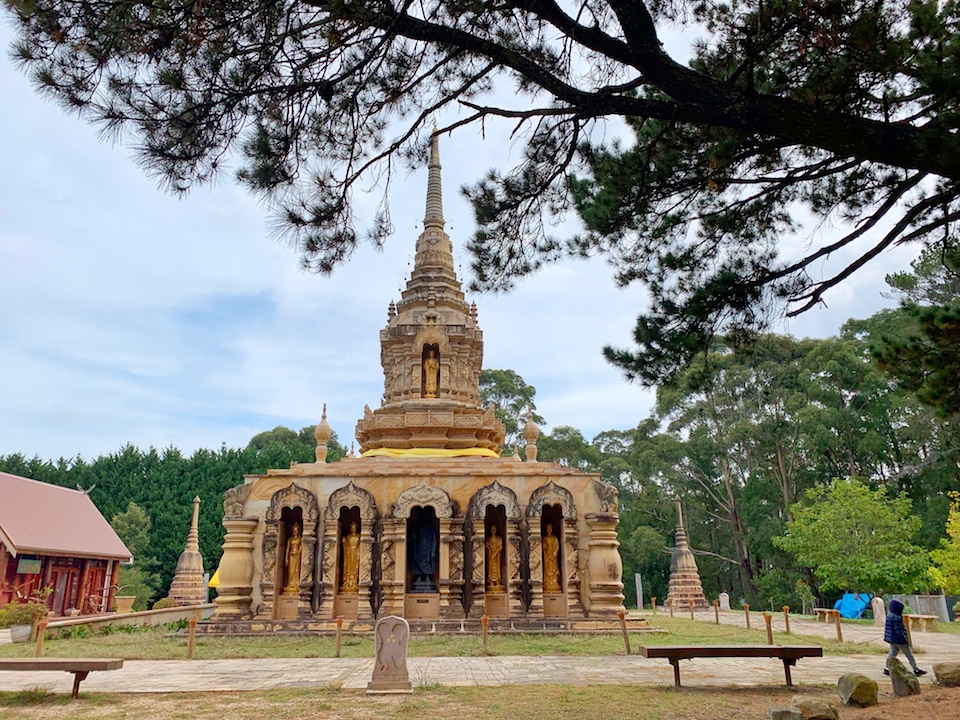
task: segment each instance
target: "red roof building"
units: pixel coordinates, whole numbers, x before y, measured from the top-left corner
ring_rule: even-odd
[[[132,562],[132,555],[86,493],[0,472],[0,607],[8,602],[41,598],[55,615],[99,613],[113,606],[119,564]]]

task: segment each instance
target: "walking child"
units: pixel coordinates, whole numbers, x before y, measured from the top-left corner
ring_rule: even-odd
[[[902,602],[895,599],[890,602],[889,609],[885,622],[884,641],[889,643],[889,651],[887,661],[887,666],[884,670],[884,675],[890,675],[889,664],[902,651],[910,664],[915,675],[919,677],[927,673],[918,667],[910,647],[908,635],[902,617],[904,606]]]

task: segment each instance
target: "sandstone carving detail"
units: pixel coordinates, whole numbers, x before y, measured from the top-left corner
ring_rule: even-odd
[[[617,489],[612,485],[602,481],[594,479],[591,483],[594,490],[600,502],[600,511],[605,514],[610,513],[614,513],[618,511],[619,502]]]
[[[331,493],[323,518],[328,521],[335,521],[338,517],[340,509],[344,507],[358,507],[360,511],[360,517],[364,520],[371,521],[376,519],[378,515],[375,499],[367,490],[357,487],[352,481],[347,485]]]
[[[468,504],[467,518],[481,520],[485,518],[487,506],[504,506],[506,517],[519,519],[521,515],[519,504],[515,493],[511,489],[501,485],[497,480],[482,488],[475,493]]]
[[[315,497],[312,493],[293,482],[292,484],[280,490],[273,495],[265,517],[266,521],[279,521],[283,509],[300,507],[302,511],[302,518],[304,523],[315,523],[319,518],[319,506]]]
[[[551,504],[560,504],[564,519],[577,519],[577,512],[573,497],[569,491],[550,480],[548,484],[536,489],[532,494],[527,509],[527,518],[541,517],[544,505]]]
[[[244,513],[244,505],[251,492],[252,484],[244,483],[224,492],[223,497],[224,517],[242,517]]]
[[[433,507],[438,518],[449,518],[453,516],[453,505],[448,494],[441,489],[422,482],[421,484],[403,491],[399,496],[393,510],[393,517],[405,519],[409,518],[413,507],[418,506],[424,507],[429,506]]]

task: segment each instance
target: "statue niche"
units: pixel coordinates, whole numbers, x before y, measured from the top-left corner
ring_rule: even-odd
[[[485,542],[486,568],[486,588],[488,592],[500,593],[504,592],[502,567],[503,551],[503,537],[497,534],[497,524],[489,524],[488,529],[488,535]]]
[[[440,367],[440,355],[438,345],[424,345],[422,353],[422,375],[421,379],[422,385],[421,397],[425,398],[438,398]]]
[[[438,593],[437,574],[439,563],[439,530],[437,517],[433,507],[414,507],[407,522],[407,536],[410,540],[408,544],[408,565],[410,577],[410,593]]]
[[[299,595],[300,589],[302,552],[302,533],[300,523],[294,521],[290,529],[289,535],[286,541],[284,568],[285,580],[282,591],[282,595]]]
[[[543,562],[543,593],[562,593],[560,569],[560,544],[559,539],[553,530],[553,523],[545,521],[542,538]]]
[[[359,593],[360,545],[361,540],[358,521],[349,521],[349,530],[343,536],[341,540],[340,575],[340,593],[349,594]]]

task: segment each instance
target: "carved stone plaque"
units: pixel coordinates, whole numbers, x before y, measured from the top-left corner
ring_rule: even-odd
[[[406,620],[397,616],[387,616],[377,621],[375,628],[375,657],[372,678],[367,687],[367,694],[404,693],[413,693],[406,662],[409,633],[409,626]]]

